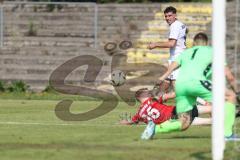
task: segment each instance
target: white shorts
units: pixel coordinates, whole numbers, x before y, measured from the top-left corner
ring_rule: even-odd
[[[170,80],[176,80],[178,75],[179,69],[177,69],[171,73],[167,78]]]
[[[176,80],[177,77],[179,72],[179,69],[177,69],[173,71],[167,78],[170,80]],[[168,68],[169,66],[172,62],[172,60],[168,60]]]

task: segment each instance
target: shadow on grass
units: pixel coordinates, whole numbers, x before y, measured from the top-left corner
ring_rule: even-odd
[[[240,159],[239,156],[240,158],[239,146],[235,145],[237,144],[231,143],[229,144],[227,144],[224,152],[224,158],[222,159],[227,160],[238,160]],[[193,153],[189,156],[192,157],[194,157],[194,159],[201,160],[211,160],[212,158],[211,150],[207,151]]]
[[[165,137],[157,138],[160,139],[209,139],[212,137],[208,136],[191,136],[185,135],[187,136],[177,136]]]
[[[211,160],[211,156],[210,158],[211,154],[211,151],[206,151],[208,152],[198,152],[190,154],[190,157],[193,157],[194,159],[201,160]]]
[[[227,142],[225,147],[224,156],[224,160],[230,160],[228,159],[233,160],[239,160],[240,158],[240,142]]]

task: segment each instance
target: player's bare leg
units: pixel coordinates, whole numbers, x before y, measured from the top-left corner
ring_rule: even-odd
[[[211,125],[212,123],[212,118],[207,118],[195,117],[191,125],[199,125],[197,126],[202,125]]]
[[[211,125],[212,121],[212,118],[205,118],[199,117],[195,117],[191,125]],[[212,106],[210,104],[205,106],[203,105],[197,105],[198,113],[199,115],[206,114],[211,114],[212,110]]]

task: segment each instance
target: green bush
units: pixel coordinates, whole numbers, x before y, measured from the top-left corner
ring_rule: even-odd
[[[56,91],[49,85],[47,86],[46,87],[42,92],[51,93],[56,93]]]
[[[54,5],[56,4],[47,4],[47,6],[46,7],[48,12],[53,12],[56,6]]]
[[[9,92],[26,92],[29,88],[29,86],[24,82],[20,80],[21,81],[13,81],[7,89]]]
[[[57,6],[58,11],[62,10],[64,6],[59,4]]]
[[[1,81],[0,82],[0,92],[4,92],[6,90],[6,86],[5,82]]]

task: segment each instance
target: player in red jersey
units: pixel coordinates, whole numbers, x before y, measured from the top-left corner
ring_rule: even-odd
[[[126,124],[130,125],[132,124],[136,124],[140,122],[148,123],[150,121],[154,122],[156,124],[160,124],[168,120],[173,119],[177,119],[176,110],[175,112],[176,107],[174,106],[165,105],[163,102],[170,98],[175,98],[173,97],[160,96],[156,98],[152,95],[151,91],[146,88],[142,88],[137,91],[135,95],[136,98],[141,104],[137,112],[132,118],[130,121],[126,120],[126,119],[119,122],[122,124]],[[199,119],[196,123],[196,125],[204,125],[212,123],[210,118],[201,118],[203,119]],[[203,106],[198,106],[199,108],[201,114],[207,113],[211,113],[211,108],[201,107]],[[195,107],[192,112],[192,117],[197,117],[198,115],[198,108],[196,107]]]
[[[149,90],[145,88],[138,90],[135,95],[136,99],[141,102],[141,106],[139,108],[137,113],[133,116],[132,121],[133,123],[137,123],[140,121],[142,121],[146,123],[149,121],[153,121],[156,124],[160,124],[165,121],[171,119],[175,114],[175,106],[168,106],[164,104],[163,105],[163,101],[162,97],[154,98],[153,97]]]

